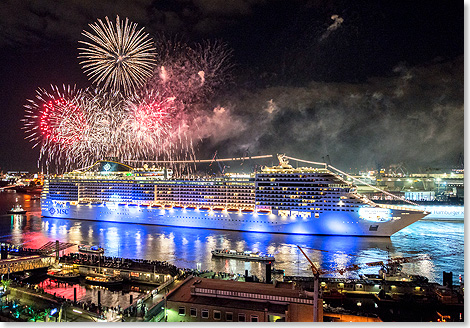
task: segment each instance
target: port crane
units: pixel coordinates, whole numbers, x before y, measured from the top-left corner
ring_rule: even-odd
[[[313,322],[318,322],[318,309],[319,289],[319,278],[320,272],[314,264],[310,259],[305,253],[300,246],[297,245],[297,246],[307,260],[309,261],[314,278],[314,288],[313,309]]]

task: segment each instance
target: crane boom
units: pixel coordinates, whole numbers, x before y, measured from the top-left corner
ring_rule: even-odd
[[[297,246],[304,256],[309,262],[311,264],[311,268],[314,276],[314,287],[313,308],[313,320],[314,322],[318,322],[318,309],[319,289],[319,277],[320,273],[319,271],[314,264],[310,259],[305,253],[300,246],[297,245]]]
[[[309,262],[312,268],[312,271],[314,275],[319,275],[320,273],[319,271],[314,264],[310,259],[305,253],[300,246],[297,245],[297,246],[304,256]]]

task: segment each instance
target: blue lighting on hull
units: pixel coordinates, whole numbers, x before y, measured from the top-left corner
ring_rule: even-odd
[[[322,235],[374,235],[367,231],[371,222],[367,222],[348,212],[323,212],[320,218],[303,216],[278,216],[274,214],[259,214],[255,212],[247,213],[215,210],[210,211],[193,208],[153,208],[149,206],[140,206],[136,204],[108,203],[92,205],[74,204],[45,200],[42,207],[42,215],[46,217],[65,218],[127,223],[212,229],[274,233]]]

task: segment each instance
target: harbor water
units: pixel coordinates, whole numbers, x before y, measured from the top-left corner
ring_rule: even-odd
[[[40,199],[32,199],[32,195],[10,192],[0,192],[0,242],[7,242],[31,248],[38,248],[48,242],[57,240],[77,244],[98,245],[104,248],[106,256],[166,261],[180,268],[186,268],[244,274],[246,269],[251,274],[264,277],[265,264],[258,262],[246,262],[232,259],[212,258],[211,249],[222,248],[244,251],[259,251],[275,255],[274,268],[284,270],[285,275],[312,276],[308,261],[303,257],[297,247],[298,244],[319,267],[325,270],[334,270],[357,264],[361,269],[341,275],[335,272],[329,276],[357,278],[360,274],[377,273],[380,267],[368,267],[365,263],[386,260],[391,257],[419,257],[421,260],[403,264],[403,271],[410,274],[417,274],[427,277],[430,281],[442,283],[443,271],[452,271],[454,284],[458,284],[460,274],[464,278],[464,220],[421,220],[396,233],[389,238],[372,237],[318,236],[259,233],[175,227],[48,218],[40,217]],[[17,201],[28,211],[26,215],[11,215],[5,214]]]

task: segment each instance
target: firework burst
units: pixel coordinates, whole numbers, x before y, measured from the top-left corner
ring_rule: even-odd
[[[126,94],[132,93],[144,84],[147,78],[151,76],[155,63],[155,48],[152,41],[147,33],[143,32],[143,28],[137,31],[137,24],[129,22],[127,17],[124,22],[117,16],[115,25],[106,17],[104,22],[98,18],[98,23],[89,25],[96,34],[85,31],[81,33],[91,41],[78,41],[88,47],[78,49],[82,51],[79,57],[84,59],[81,63],[86,73],[99,85],[103,82],[103,86],[106,90],[109,86],[113,92],[118,91],[122,91]]]
[[[197,128],[197,117],[209,102],[215,91],[229,79],[231,51],[221,42],[205,42],[191,47],[180,41],[162,38],[157,43],[159,51],[158,55],[149,36],[127,19],[123,22],[117,17],[115,26],[106,16],[105,22],[100,20],[91,27],[95,33],[82,32],[91,42],[79,41],[89,48],[81,48],[80,57],[86,59],[82,62],[85,72],[98,84],[93,88],[79,90],[74,87],[51,87],[51,91],[38,89],[36,99],[27,101],[23,127],[29,140],[34,143],[33,147],[40,146],[39,161],[48,168],[53,165],[59,170],[87,166],[102,158],[112,157],[122,160],[144,160],[154,159],[177,160],[194,158],[194,132]],[[158,66],[154,67],[157,60]]]
[[[25,132],[29,135],[26,138],[36,142],[35,146],[37,146],[39,140],[43,139],[50,143],[55,143],[67,146],[79,140],[82,136],[82,131],[85,124],[83,114],[79,105],[79,100],[81,91],[73,87],[64,85],[62,90],[55,86],[51,86],[51,91],[40,88],[36,91],[36,100],[28,100],[29,104],[25,105],[26,109],[26,113],[23,120]]]

